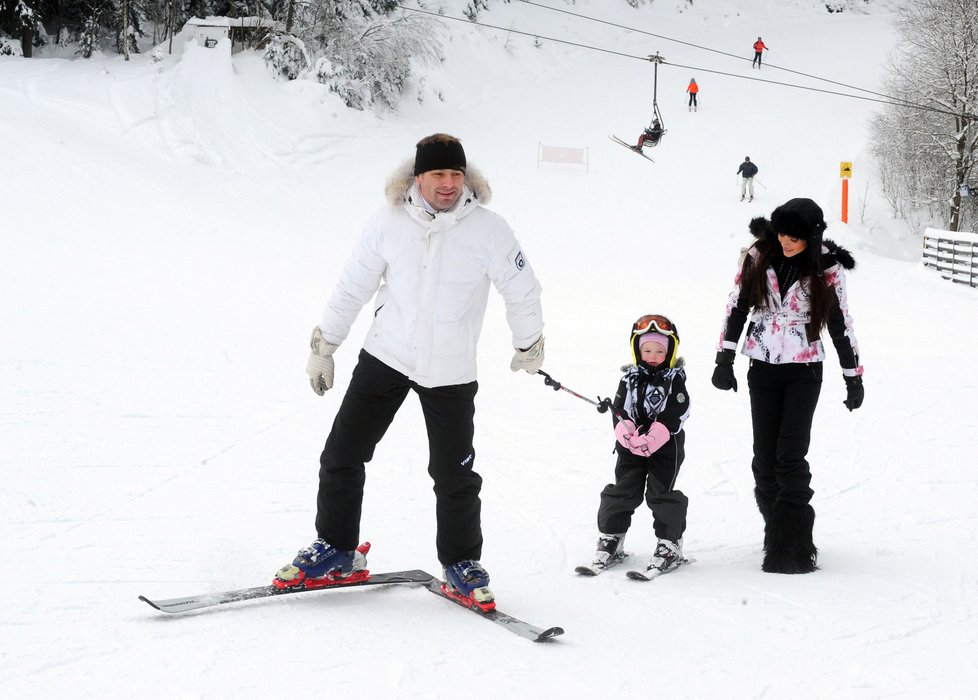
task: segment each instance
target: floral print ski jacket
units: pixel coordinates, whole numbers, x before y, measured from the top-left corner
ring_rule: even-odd
[[[770,266],[765,270],[769,294],[766,306],[753,309],[741,353],[750,358],[773,364],[821,362],[825,360],[825,350],[820,337],[809,343],[806,327],[810,313],[810,302],[807,281],[795,281],[783,296],[774,269]],[[836,295],[838,304],[833,306],[827,324],[827,329],[837,351],[844,376],[861,376],[864,368],[859,364],[859,351],[847,302],[845,269],[852,269],[856,263],[847,251],[826,238],[821,245],[824,278]],[[723,328],[717,350],[736,350],[750,307],[741,291],[741,281],[746,267],[759,256],[756,246],[750,246],[742,257],[735,279],[735,286],[728,299]]]

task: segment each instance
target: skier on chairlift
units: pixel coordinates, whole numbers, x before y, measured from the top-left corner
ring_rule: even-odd
[[[654,147],[658,144],[664,132],[659,119],[654,117],[651,125],[645,128],[639,138],[635,149],[640,151],[646,146]]]

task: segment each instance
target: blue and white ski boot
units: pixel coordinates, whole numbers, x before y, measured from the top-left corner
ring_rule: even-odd
[[[486,611],[493,609],[495,605],[494,594],[488,586],[489,582],[489,574],[478,560],[461,560],[445,567],[444,568],[445,585],[443,587],[444,591],[461,602],[466,602]]]
[[[283,567],[276,574],[272,584],[279,588],[302,586],[308,588],[315,588],[369,579],[369,572],[366,568],[366,555],[370,548],[370,543],[361,544],[356,550],[341,550],[319,538],[310,545],[300,550],[291,564]]]

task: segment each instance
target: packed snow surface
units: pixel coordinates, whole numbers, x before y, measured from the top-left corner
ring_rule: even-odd
[[[172,54],[71,58],[0,58],[0,461],[0,559],[4,565],[0,690],[5,697],[503,697],[966,698],[978,683],[975,412],[978,290],[949,283],[920,264],[920,234],[893,217],[880,194],[866,136],[876,103],[750,79],[843,90],[775,67],[779,66],[879,91],[885,55],[896,44],[888,9],[830,14],[811,2],[665,2],[633,9],[623,2],[580,0],[567,9],[645,31],[630,31],[519,3],[496,3],[481,17],[493,25],[613,50],[607,53],[443,19],[446,61],[409,85],[398,114],[355,113],[315,81],[275,82],[257,54],[176,42]],[[692,404],[680,487],[691,499],[684,551],[697,563],[648,585],[625,579],[624,569],[587,579],[572,572],[593,553],[599,490],[614,477],[610,419],[582,401],[508,368],[512,349],[501,302],[493,295],[481,342],[475,466],[483,476],[484,555],[501,609],[541,626],[562,625],[564,637],[536,646],[418,589],[395,587],[306,594],[168,618],[137,600],[262,585],[312,539],[319,453],[350,376],[371,313],[365,311],[336,355],[337,386],[320,399],[303,374],[310,332],[362,225],[382,202],[384,181],[423,136],[440,131],[456,134],[494,189],[491,207],[509,220],[544,286],[548,373],[591,398],[612,394],[628,355],[628,330],[638,315],[665,312],[679,324]],[[750,420],[744,357],[737,360],[740,392],[718,392],[709,383],[722,314],[749,220],[798,195],[823,204],[831,237],[856,256],[848,292],[865,373],[866,402],[856,413],[843,408],[844,382],[831,346],[810,450],[820,571],[802,577],[761,573],[762,523],[752,497]],[[361,537],[372,542],[371,570],[438,569],[425,431],[416,400],[409,397],[369,465]],[[632,141],[651,117],[653,65],[640,59],[658,51],[669,61],[658,69],[657,99],[668,131],[647,162],[608,140],[611,133]],[[626,544],[640,567],[654,546],[650,512],[638,510]],[[587,149],[589,167],[537,163],[540,144]],[[741,204],[735,170],[746,154],[760,166],[755,201]],[[848,225],[841,222],[839,164],[853,162]],[[762,71],[750,69],[751,45],[759,33],[770,47]],[[701,86],[698,112],[687,111],[685,88],[692,76]]]

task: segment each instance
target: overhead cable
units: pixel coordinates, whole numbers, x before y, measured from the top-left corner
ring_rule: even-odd
[[[720,75],[727,77],[804,90],[873,102],[886,105],[914,109],[978,120],[978,116],[965,112],[958,112],[915,103],[886,95],[880,95],[887,99],[882,99],[802,85],[753,77],[717,70],[677,64],[651,56],[641,56],[608,49],[531,32],[527,32],[460,17],[451,16],[398,4],[401,9],[442,19],[464,22],[472,25],[535,38],[580,48],[647,62],[654,59],[666,65],[695,71]],[[839,83],[835,83],[852,89],[861,90],[875,94],[880,94]]]

